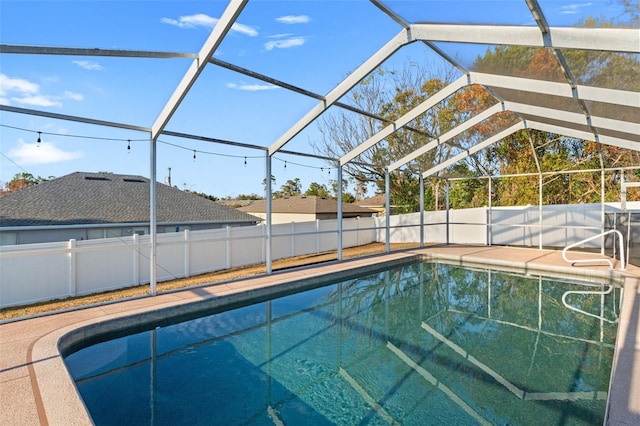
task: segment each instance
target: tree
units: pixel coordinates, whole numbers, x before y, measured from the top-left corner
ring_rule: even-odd
[[[312,182],[309,187],[305,192],[306,197],[307,196],[317,196],[321,197],[326,198],[330,197],[329,191],[326,186],[327,185],[316,183],[318,182]]]
[[[234,199],[241,200],[261,200],[265,198],[253,193],[250,194],[240,194]]]
[[[214,196],[201,192],[194,191],[188,190],[183,191],[186,192],[202,197],[211,201],[217,201],[220,199]]]
[[[360,192],[369,183],[375,183],[378,194],[385,191],[385,169],[391,161],[400,159],[431,141],[469,117],[469,112],[461,108],[463,104],[456,94],[430,109],[410,123],[405,128],[395,132],[358,156],[355,160],[344,165],[344,171],[356,181]],[[412,64],[399,71],[391,71],[381,68],[369,75],[347,95],[349,102],[359,108],[390,120],[396,120],[439,91],[454,79],[453,69],[438,69]],[[325,115],[319,125],[322,140],[314,146],[315,151],[325,156],[333,158],[339,157],[352,150],[388,125],[390,123],[369,116],[359,115],[355,116],[345,112]],[[442,144],[407,164],[404,172],[393,173],[390,177],[391,203],[415,206],[419,205],[418,196],[419,192],[417,174],[452,156],[452,144]],[[439,179],[428,180],[432,194],[424,199],[437,200],[441,185]],[[407,184],[411,186],[410,191],[414,200],[407,204],[406,195]]]
[[[504,175],[530,173],[535,175],[495,180],[493,203],[509,205],[538,204],[538,172],[607,167],[622,167],[640,164],[640,152],[604,146],[563,136],[532,130],[522,130],[465,159],[464,166],[453,165],[426,180],[425,205],[428,210],[444,207],[442,177],[447,176]],[[343,110],[324,114],[319,125],[321,139],[314,147],[316,152],[329,158],[339,158],[351,151],[397,119],[425,101],[450,83],[454,75],[452,70],[407,66],[401,70],[377,69],[345,95],[345,102],[371,114],[357,115]],[[497,88],[491,93],[476,84],[460,90],[344,165],[344,171],[356,181],[358,188],[365,188],[370,183],[375,184],[377,193],[385,193],[386,186],[384,169],[391,163],[397,161],[498,102],[494,94],[518,102],[546,105],[550,96]],[[561,82],[568,81],[557,57],[563,55],[578,84],[636,91],[640,91],[640,60],[637,55],[571,49],[557,50],[516,46],[497,46],[476,59],[472,69],[479,72]],[[510,112],[504,112],[487,119],[456,137],[434,147],[389,175],[390,198],[393,204],[406,207],[410,211],[419,205],[419,174],[506,128],[521,118]],[[543,176],[543,203],[599,201],[599,176],[592,174]],[[625,9],[625,15],[611,22],[590,18],[578,25],[604,27],[630,24],[636,27],[640,21],[640,5],[632,0],[617,0]],[[480,189],[480,181],[457,181],[451,189],[460,205],[480,205],[486,199],[476,194]],[[630,108],[613,108],[604,103],[590,105],[593,116],[634,121],[636,112]],[[555,110],[581,111],[575,99],[553,98]],[[613,174],[607,177],[606,194],[614,194],[620,177]]]
[[[506,138],[486,150],[483,157],[491,174],[537,173],[536,157],[541,171],[593,169],[640,165],[640,152],[619,148],[533,130],[523,130]],[[640,91],[640,61],[637,56],[618,53],[581,50],[566,50],[562,52],[578,84],[636,91]],[[549,49],[512,46],[499,46],[476,59],[474,69],[480,72],[499,74],[507,74],[541,80],[567,82],[566,78],[558,61]],[[547,174],[543,178],[543,204],[600,202],[600,173]],[[494,203],[503,205],[524,204],[538,204],[538,176],[524,176],[498,180]],[[586,27],[610,27],[640,22],[640,5],[636,2],[621,0],[627,13],[616,22],[589,18],[577,25]],[[613,107],[602,103],[593,103],[590,107],[592,114],[614,119],[635,120],[630,109]],[[605,184],[606,200],[619,199],[619,182],[615,173],[608,176]],[[580,111],[580,107],[571,99],[553,99],[555,109]],[[528,100],[536,103],[550,100],[536,94],[527,94]],[[479,128],[478,133],[484,137],[489,136],[493,130]],[[524,96],[517,93],[508,93],[511,98]],[[500,96],[501,90],[497,89],[496,93]]]
[[[287,197],[296,196],[301,194],[302,190],[301,183],[299,178],[292,179],[294,180],[289,179],[285,184],[281,186],[281,190],[282,196]]]
[[[15,192],[46,181],[49,180],[54,179],[54,176],[50,176],[46,179],[40,176],[35,177],[30,173],[22,172],[17,174],[9,181],[5,183],[4,188],[0,190],[0,196]]]
[[[355,197],[351,194],[347,192],[348,184],[348,179],[342,179],[342,203],[351,203],[355,201]],[[338,192],[338,181],[339,180],[335,179],[330,181],[332,192],[331,198],[332,198],[337,200]]]

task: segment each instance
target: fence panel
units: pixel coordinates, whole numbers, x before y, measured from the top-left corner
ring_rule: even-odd
[[[69,293],[69,257],[67,253],[68,242],[31,244],[22,246],[10,246],[12,250],[9,254],[2,257],[0,267],[0,307],[31,303],[67,297]],[[4,252],[7,247],[2,247]]]
[[[75,286],[70,282],[69,296],[82,295],[135,285],[137,284],[133,273],[138,250],[148,251],[148,247],[141,247],[134,245],[133,237],[78,241],[75,249],[67,257],[75,257]]]

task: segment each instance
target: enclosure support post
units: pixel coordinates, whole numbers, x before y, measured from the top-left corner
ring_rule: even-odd
[[[265,193],[266,205],[266,226],[267,228],[265,245],[266,249],[266,274],[272,274],[272,189],[271,185],[272,169],[271,171],[272,161],[271,157],[267,152],[266,159],[266,168],[265,187],[266,195]]]
[[[385,250],[388,254],[390,251],[390,179],[389,170],[385,168],[385,236]]]
[[[156,293],[157,279],[157,223],[156,188],[156,176],[157,172],[156,167],[156,154],[157,145],[155,139],[151,138],[150,145],[150,294],[155,297]]]
[[[419,176],[420,194],[419,206],[420,210],[420,248],[424,247],[424,177],[420,174]]]
[[[601,186],[600,190],[601,194],[601,231],[603,234],[606,230],[605,201],[605,176],[604,169],[601,169]],[[601,246],[600,254],[603,255],[605,254],[605,239],[604,234],[601,238],[601,242],[600,246]]]
[[[337,252],[337,260],[342,261],[343,235],[343,217],[342,194],[342,166],[338,163],[337,172],[337,182],[338,180],[337,189],[337,227],[338,231]]]

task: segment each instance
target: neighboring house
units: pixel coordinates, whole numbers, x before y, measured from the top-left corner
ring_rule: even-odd
[[[139,176],[121,175],[109,173],[94,173],[77,172],[32,186],[0,198],[0,245],[63,241],[73,239],[79,240],[149,234],[150,200],[150,188],[149,179]],[[254,216],[163,184],[158,183],[156,195],[157,207],[157,229],[158,233],[182,231],[186,229],[195,230],[211,229],[229,226],[254,226],[262,220]]]
[[[295,197],[279,198],[271,200],[272,206],[272,224],[311,221],[337,218],[338,204],[336,200],[315,196],[293,196]],[[376,213],[375,211],[352,204],[342,203],[342,218],[370,217]],[[239,208],[240,211],[252,214],[266,220],[266,200],[257,200],[252,204]]]
[[[384,216],[386,211],[386,198],[385,194],[379,194],[353,203],[361,207],[368,208],[374,210],[378,213],[378,216]]]

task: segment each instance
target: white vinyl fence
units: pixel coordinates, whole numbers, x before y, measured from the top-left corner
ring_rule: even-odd
[[[149,283],[150,279],[149,250],[150,242],[149,235],[129,237],[6,246],[0,246],[0,308],[87,294]],[[424,242],[429,243],[445,243],[507,245],[539,247],[541,235],[544,247],[563,247],[599,233],[602,228],[602,209],[600,203],[556,206],[543,206],[541,223],[539,206],[481,208],[431,212],[424,213]],[[247,265],[266,262],[266,226],[230,227],[226,229],[157,234],[157,281],[161,281]],[[272,225],[272,260],[335,250],[338,246],[337,220],[317,220],[319,221]],[[344,219],[342,246],[348,247],[386,241],[386,217],[372,218]],[[389,242],[418,242],[420,238],[420,213],[414,213],[390,217]],[[596,239],[583,247],[600,248],[601,241]],[[607,204],[607,211],[619,211],[618,204]]]
[[[93,293],[149,283],[150,279],[150,266],[149,259],[150,235],[129,237],[6,246],[0,247],[0,308]],[[228,227],[223,229],[157,234],[157,280],[161,281],[231,268],[266,262],[266,226],[249,227]],[[272,226],[272,260],[276,259],[336,250],[338,241],[337,220],[316,221],[276,225]],[[343,247],[368,244],[376,240],[374,217],[343,220]]]

